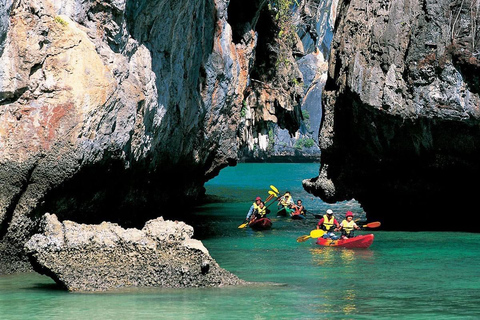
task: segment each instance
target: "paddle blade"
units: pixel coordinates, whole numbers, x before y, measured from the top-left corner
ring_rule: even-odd
[[[315,229],[317,230],[312,230],[310,233],[310,237],[313,238],[318,238],[323,236],[325,232],[326,231],[319,229]]]
[[[278,194],[279,192],[279,191],[275,186],[271,185],[270,186],[270,187],[274,192]]]
[[[278,194],[271,190],[268,191],[268,192],[271,196],[276,197],[278,196]]]
[[[241,224],[238,228],[245,228],[248,224],[249,223],[245,223]]]
[[[297,242],[304,242],[311,238],[309,235],[301,235],[303,236],[299,236],[297,239]]]
[[[377,221],[378,222],[372,222],[362,226],[365,228],[365,227],[372,228],[376,228],[381,226],[381,223]]]

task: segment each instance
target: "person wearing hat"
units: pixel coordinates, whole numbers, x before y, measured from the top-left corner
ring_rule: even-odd
[[[279,206],[282,206],[285,211],[287,215],[291,215],[291,214],[295,209],[292,207],[295,205],[293,201],[293,199],[289,191],[286,191],[284,195],[278,200],[279,202]]]
[[[254,220],[262,218],[267,214],[271,212],[270,211],[265,205],[263,201],[260,201],[260,202],[255,210],[253,215],[252,220]]]
[[[249,221],[250,218],[255,211],[259,211],[257,209],[259,208],[260,204],[262,201],[261,197],[256,197],[255,201],[250,208],[248,212],[246,217],[246,221]]]
[[[346,239],[349,238],[354,237],[354,230],[356,230],[360,229],[357,224],[353,221],[353,214],[351,211],[347,211],[345,218],[340,224],[340,225],[338,229],[342,231],[342,236],[341,234],[342,239]]]
[[[326,238],[338,239],[338,238],[334,233],[333,231],[336,231],[339,227],[340,226],[338,222],[335,218],[331,209],[328,209],[325,214],[319,221],[317,225],[317,229],[321,229],[327,231],[324,235],[323,237]]]

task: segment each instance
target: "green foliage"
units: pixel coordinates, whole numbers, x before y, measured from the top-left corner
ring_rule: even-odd
[[[274,147],[275,143],[274,129],[270,126],[268,132],[268,144],[267,149],[269,152],[273,152]]]
[[[244,101],[246,100],[243,100],[242,105],[242,109],[240,109],[240,115],[242,118],[246,118],[245,117],[247,114],[247,102]]]
[[[293,40],[293,33],[296,32],[296,28],[292,21],[293,13],[292,7],[296,3],[298,6],[298,2],[295,0],[269,0],[269,9],[275,13],[274,18],[278,25],[280,29],[278,35],[281,40],[286,41]]]
[[[302,87],[303,83],[303,82],[300,81],[296,78],[294,76],[291,80],[291,83],[296,87]]]
[[[274,141],[274,133],[273,128],[270,127],[268,133],[268,135],[269,141],[273,143]]]
[[[306,110],[302,110],[302,115],[304,120],[309,120],[310,118],[309,112]]]
[[[310,148],[314,146],[315,145],[315,141],[311,138],[299,138],[295,143],[294,148],[301,150],[304,148]]]
[[[294,3],[298,6],[298,2],[295,0],[269,0],[268,5],[269,9],[274,15],[274,19],[279,28],[278,36],[278,40],[281,48],[282,45],[288,48],[294,47],[296,40],[296,25],[293,20],[294,12],[293,13]],[[285,55],[284,49],[278,48],[279,49],[277,62],[276,63],[277,68],[281,66],[289,69],[290,63],[289,59]]]
[[[68,24],[68,22],[63,19],[59,16],[56,16],[54,19],[55,22],[61,24],[63,26],[67,26]]]

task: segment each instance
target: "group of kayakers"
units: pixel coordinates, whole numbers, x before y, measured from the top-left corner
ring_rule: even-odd
[[[347,211],[345,218],[340,224],[333,215],[333,210],[328,209],[319,221],[317,225],[317,228],[325,231],[323,238],[335,240],[340,239],[345,239],[354,237],[354,231],[361,228],[353,221],[353,214],[351,211]],[[278,215],[291,216],[293,219],[296,216],[300,216],[305,217],[307,211],[303,205],[301,198],[295,203],[290,192],[286,191],[283,196],[277,198],[278,204]],[[251,223],[265,217],[270,211],[265,204],[261,197],[256,197],[255,201],[250,208],[247,214],[246,219],[247,222]],[[340,237],[334,233],[341,231]],[[268,201],[273,198],[270,197],[266,199]]]
[[[323,238],[329,238],[333,240],[340,239],[334,232],[341,231],[341,239],[345,239],[350,238],[354,236],[354,230],[361,229],[353,220],[353,214],[351,211],[347,211],[345,218],[340,224],[333,215],[333,210],[328,209],[325,214],[319,221],[317,225],[317,229],[321,229],[327,232],[323,236]]]
[[[298,199],[296,203],[293,201],[293,197],[291,195],[289,191],[286,191],[284,195],[278,199],[279,212],[280,213],[276,215],[294,216],[298,216],[300,215],[305,216],[306,214],[306,210],[301,199]],[[281,214],[282,210],[284,211],[284,214]]]
[[[278,198],[278,203],[279,213],[283,210],[290,216],[301,215],[305,216],[306,210],[300,198],[295,204],[289,190],[284,195]],[[271,211],[265,206],[265,202],[260,197],[256,197],[255,201],[250,208],[245,219],[249,221],[256,219],[262,218]]]

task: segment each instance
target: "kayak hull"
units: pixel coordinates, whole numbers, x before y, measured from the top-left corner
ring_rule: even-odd
[[[297,214],[299,215],[293,215],[292,214],[291,219],[298,220],[302,220],[307,218],[303,215],[301,214]]]
[[[271,228],[272,224],[271,220],[268,218],[259,218],[249,223],[249,225],[252,229],[257,230],[267,230]]]
[[[282,216],[280,217],[284,217],[287,216],[287,212],[286,212],[285,208],[281,208],[281,209],[277,211],[277,217]]]
[[[335,240],[322,238],[318,238],[316,244],[323,246],[334,247],[357,248],[368,248],[373,242],[374,238],[374,234],[369,234],[365,235],[360,235],[352,238],[346,239],[341,239]]]

